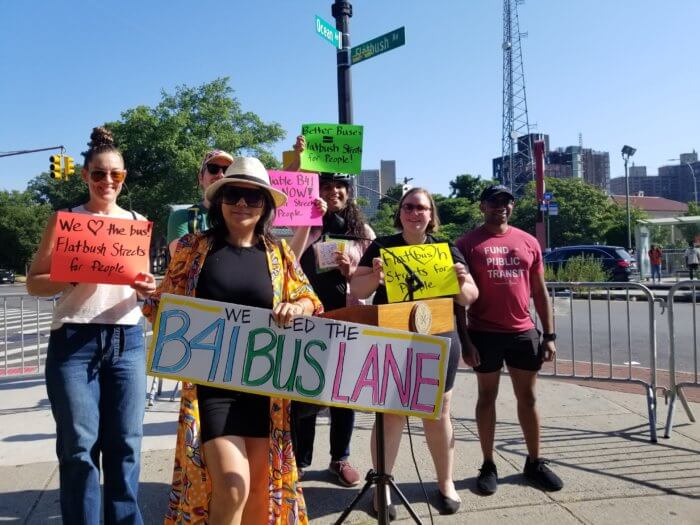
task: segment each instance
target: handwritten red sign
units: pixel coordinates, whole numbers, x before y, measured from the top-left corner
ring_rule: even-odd
[[[131,284],[138,273],[148,271],[150,241],[152,230],[152,222],[68,212],[58,212],[51,263],[50,279],[54,281],[67,282],[82,282],[116,284]]]

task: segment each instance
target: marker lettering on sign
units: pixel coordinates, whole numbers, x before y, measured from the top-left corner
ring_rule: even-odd
[[[438,356],[433,354],[421,353],[417,353],[416,358],[416,374],[415,383],[411,405],[411,409],[427,412],[432,412],[434,408],[434,405],[427,405],[419,403],[419,394],[421,385],[425,384],[438,386],[438,379],[427,377],[423,377],[422,373],[423,371],[423,360],[439,360]]]

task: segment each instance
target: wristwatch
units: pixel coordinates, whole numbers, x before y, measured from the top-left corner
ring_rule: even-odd
[[[556,333],[552,332],[553,333],[544,333],[542,336],[542,340],[543,342],[556,341]]]

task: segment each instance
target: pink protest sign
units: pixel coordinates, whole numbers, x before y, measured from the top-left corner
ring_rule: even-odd
[[[313,202],[319,197],[319,188],[318,175],[314,173],[278,171],[271,170],[269,173],[272,186],[284,192],[288,197],[287,203],[282,207],[278,208],[276,217],[273,223],[276,226],[316,226],[322,224],[322,215]]]

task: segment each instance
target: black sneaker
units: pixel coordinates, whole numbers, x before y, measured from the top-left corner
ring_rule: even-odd
[[[484,495],[492,495],[497,491],[498,483],[498,477],[496,465],[492,460],[485,460],[483,463],[478,476],[476,485],[479,492]]]
[[[525,464],[524,471],[524,475],[526,479],[539,488],[546,491],[557,491],[562,489],[563,485],[562,481],[547,465],[548,461],[542,458],[539,458],[532,462],[528,456]]]

